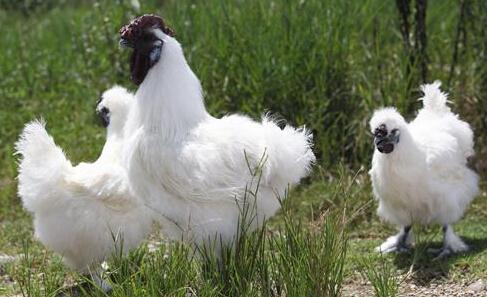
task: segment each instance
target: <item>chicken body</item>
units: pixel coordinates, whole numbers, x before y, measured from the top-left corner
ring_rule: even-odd
[[[89,272],[91,265],[97,265],[111,255],[115,249],[121,248],[125,251],[138,245],[150,229],[152,221],[147,208],[131,193],[125,170],[120,164],[120,156],[123,143],[123,126],[133,100],[132,95],[118,86],[104,93],[97,111],[104,113],[104,117],[110,120],[107,129],[107,139],[100,157],[93,163],[81,163],[74,167],[47,132],[42,121],[34,121],[27,124],[16,145],[17,153],[22,156],[20,163],[18,192],[26,209],[33,214],[36,237],[48,248],[61,255],[68,266],[81,272]]]
[[[273,121],[266,117],[259,123],[245,116],[233,115],[217,119],[208,114],[205,108],[200,83],[188,65],[178,42],[158,29],[152,29],[148,32],[163,43],[160,59],[149,71],[135,95],[136,103],[130,113],[126,131],[125,159],[131,183],[138,196],[143,198],[152,209],[159,213],[168,234],[177,239],[185,239],[197,244],[215,240],[227,243],[233,241],[238,230],[239,216],[245,205],[254,210],[251,221],[252,228],[260,226],[265,219],[271,217],[280,207],[279,198],[284,198],[288,187],[296,184],[309,172],[311,164],[315,159],[311,149],[311,134],[304,129],[295,129],[289,126],[281,130]]]
[[[453,114],[447,104],[447,96],[439,90],[440,82],[423,86],[424,97],[422,98],[424,106],[413,121],[408,124],[394,108],[386,108],[375,112],[370,124],[372,131],[375,135],[377,149],[374,153],[370,172],[375,196],[379,200],[378,215],[387,221],[401,228],[400,233],[388,239],[378,250],[387,252],[405,248],[412,242],[410,227],[413,223],[426,224],[442,224],[445,232],[445,243],[440,255],[445,256],[452,252],[466,251],[467,247],[459,237],[454,234],[450,226],[462,217],[467,207],[478,192],[478,176],[467,165],[467,158],[473,155],[473,133],[468,124]]]

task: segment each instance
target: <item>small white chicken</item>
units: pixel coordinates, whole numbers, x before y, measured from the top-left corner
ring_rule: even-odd
[[[33,214],[36,237],[49,249],[61,255],[68,266],[82,273],[87,273],[112,254],[115,249],[126,251],[138,245],[151,228],[152,219],[147,208],[131,193],[125,171],[120,164],[120,155],[123,143],[123,128],[129,111],[133,102],[133,95],[120,87],[114,87],[103,94],[97,107],[97,111],[107,129],[106,140],[102,153],[94,163],[81,163],[74,167],[47,132],[43,121],[33,121],[27,124],[16,145],[17,154],[21,154],[18,179],[18,193],[26,209]],[[94,275],[95,282],[100,280]]]
[[[180,44],[161,18],[153,15],[143,15],[121,29],[121,45],[132,48],[131,66],[132,80],[140,86],[135,95],[135,104],[129,115],[124,153],[128,173],[135,192],[167,223],[164,227],[173,238],[185,239],[198,245],[213,240],[224,243],[232,243],[238,230],[239,218],[244,203],[253,211],[251,216],[252,228],[260,226],[264,220],[272,216],[280,207],[279,198],[284,198],[289,186],[293,186],[309,173],[315,158],[311,148],[312,136],[305,128],[298,129],[288,126],[281,130],[271,119],[266,117],[259,123],[245,116],[237,115],[226,116],[220,119],[214,118],[206,111],[200,82],[187,63]],[[261,174],[255,174],[255,170],[261,162]]]
[[[468,123],[461,120],[447,107],[447,94],[440,90],[441,83],[437,81],[435,83],[422,86],[424,107],[420,110],[415,120],[408,124],[395,108],[385,108],[375,112],[370,122],[370,128],[375,137],[374,141],[376,148],[373,156],[370,174],[372,181],[374,195],[379,200],[378,215],[385,220],[399,227],[401,232],[387,239],[377,250],[381,252],[402,251],[409,248],[412,242],[411,224],[415,223],[424,224],[442,224],[444,233],[444,243],[440,250],[431,250],[441,257],[468,250],[468,246],[455,234],[451,225],[462,217],[467,207],[478,192],[478,175],[467,166],[467,159],[474,154],[473,133]]]

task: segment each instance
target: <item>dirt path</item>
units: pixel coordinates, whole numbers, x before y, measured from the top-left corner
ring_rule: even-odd
[[[487,297],[487,280],[478,279],[478,280],[468,283],[454,283],[447,281],[435,281],[423,286],[415,284],[411,281],[405,281],[400,285],[398,297],[483,297]],[[344,297],[370,297],[375,295],[372,285],[366,280],[358,278],[345,284],[342,291]]]

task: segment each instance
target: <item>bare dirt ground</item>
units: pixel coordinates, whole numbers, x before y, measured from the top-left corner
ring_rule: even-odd
[[[487,296],[487,280],[479,279],[473,281],[462,283],[454,282],[446,280],[435,280],[425,285],[416,284],[413,279],[403,279],[399,288],[398,297],[482,297]],[[372,284],[360,276],[358,276],[353,279],[346,282],[343,288],[342,293],[344,297],[367,297],[376,296]]]

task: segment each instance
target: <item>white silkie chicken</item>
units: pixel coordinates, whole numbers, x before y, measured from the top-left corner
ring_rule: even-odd
[[[107,128],[106,141],[102,153],[94,163],[81,163],[74,167],[47,132],[42,121],[33,121],[27,124],[16,145],[17,153],[21,155],[18,179],[18,193],[26,209],[33,214],[36,237],[49,249],[61,255],[68,266],[82,273],[87,273],[98,264],[110,256],[115,249],[121,248],[125,251],[138,245],[151,228],[152,220],[147,209],[130,191],[125,170],[120,164],[120,157],[123,141],[123,128],[133,101],[133,95],[120,87],[114,87],[103,94],[96,110]]]
[[[312,136],[307,130],[287,126],[281,130],[271,119],[265,118],[260,122],[256,122],[245,116],[237,115],[226,116],[220,119],[214,118],[206,111],[200,82],[187,63],[180,44],[161,18],[153,15],[143,15],[121,29],[121,45],[132,48],[131,67],[132,80],[140,86],[135,95],[135,104],[129,115],[126,131],[125,159],[131,184],[138,196],[146,200],[146,204],[159,213],[168,234],[174,238],[187,240],[198,245],[215,239],[226,244],[235,239],[240,214],[246,190],[255,191],[259,183],[257,198],[247,193],[248,207],[255,211],[252,215],[252,227],[257,227],[267,218],[271,217],[280,207],[279,197],[283,198],[288,187],[297,184],[301,178],[307,175],[315,158],[311,148]],[[260,184],[254,170],[264,156]]]
[[[468,123],[459,119],[458,115],[454,114],[447,105],[447,94],[440,91],[440,81],[432,84],[422,86],[424,106],[413,121],[409,123],[393,108],[385,108],[375,112],[370,122],[370,128],[375,137],[374,141],[376,148],[373,157],[370,173],[374,194],[379,202],[378,213],[380,217],[400,228],[400,232],[387,240],[376,249],[381,252],[401,251],[407,249],[412,242],[411,224],[415,223],[424,224],[439,224],[443,225],[444,239],[443,248],[434,251],[441,257],[468,250],[468,246],[455,234],[451,225],[462,217],[467,207],[478,192],[478,175],[467,167],[467,159],[474,154],[473,133]]]

